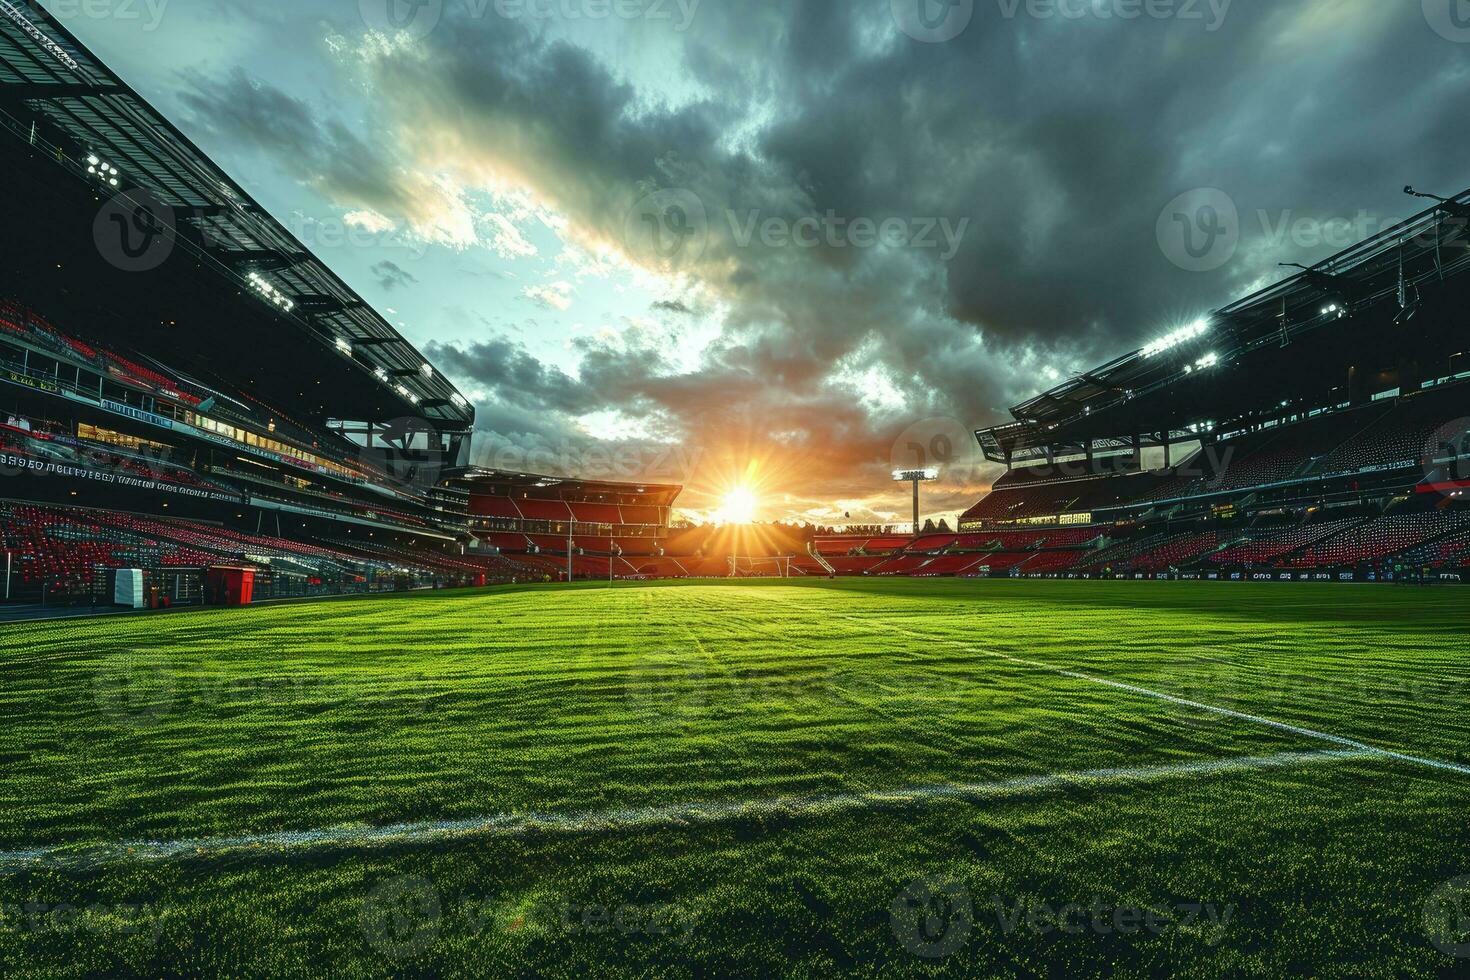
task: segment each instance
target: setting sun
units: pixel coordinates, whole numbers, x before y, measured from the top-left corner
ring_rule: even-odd
[[[721,523],[732,524],[749,524],[755,521],[758,502],[754,492],[747,487],[736,487],[725,496],[717,516]]]

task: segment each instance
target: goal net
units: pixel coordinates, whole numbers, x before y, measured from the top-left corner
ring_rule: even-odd
[[[791,557],[751,557],[731,556],[729,560],[729,577],[791,577]]]

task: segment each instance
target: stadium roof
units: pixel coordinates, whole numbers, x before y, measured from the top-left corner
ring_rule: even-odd
[[[120,192],[142,189],[172,210],[178,243],[274,307],[274,311],[336,358],[348,357],[418,415],[447,429],[467,430],[473,427],[474,407],[383,318],[146,101],[108,69],[50,15],[34,6],[0,0],[0,123],[39,147],[44,139],[26,119],[43,118],[56,135],[55,160],[86,180],[89,155],[99,157],[119,169]]]
[[[1470,217],[1469,189],[1306,270],[1166,334],[1156,342],[1070,380],[1011,410],[1015,421],[975,433],[987,458],[1001,462],[1051,447],[1080,445],[1086,441],[1143,435],[1145,445],[1168,440],[1170,429],[1184,429],[1205,416],[1224,422],[1231,412],[1249,412],[1259,400],[1259,382],[1266,374],[1297,373],[1299,380],[1338,366],[1319,363],[1323,343],[1340,333],[1408,323],[1429,294],[1443,291],[1440,284],[1470,269],[1466,230]],[[1320,330],[1316,344],[1299,343]]]

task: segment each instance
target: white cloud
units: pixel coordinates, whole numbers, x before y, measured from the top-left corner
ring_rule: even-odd
[[[523,295],[544,308],[565,311],[572,305],[572,288],[569,282],[559,281],[549,284],[528,286],[523,291]]]
[[[374,234],[380,234],[392,231],[396,228],[395,222],[383,215],[371,209],[362,209],[345,213],[343,220],[347,225],[363,229]]]
[[[482,215],[482,224],[486,226],[485,246],[503,258],[513,259],[535,257],[540,251],[529,241],[510,219],[501,214],[492,212]]]

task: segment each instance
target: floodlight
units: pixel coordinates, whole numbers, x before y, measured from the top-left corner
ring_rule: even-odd
[[[895,482],[907,482],[912,483],[913,491],[913,533],[917,536],[920,530],[919,517],[919,483],[937,480],[940,472],[935,468],[924,468],[922,469],[900,470],[893,471],[893,478]]]
[[[295,303],[273,284],[256,272],[250,272],[247,276],[248,283],[268,301],[289,312],[294,308]]]
[[[1144,347],[1141,353],[1143,357],[1150,358],[1179,346],[1187,342],[1198,338],[1209,332],[1211,328],[1207,320],[1201,318],[1193,323],[1175,330]]]

